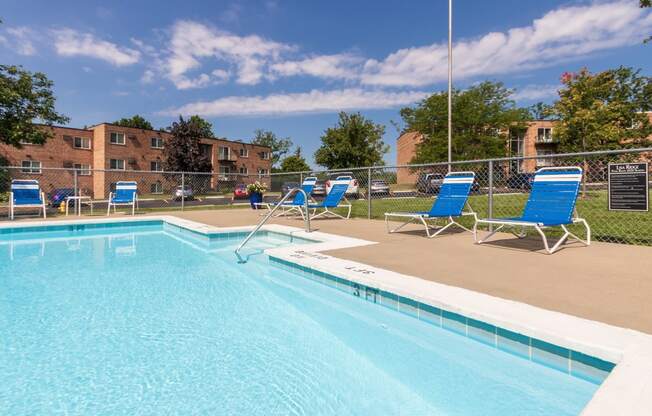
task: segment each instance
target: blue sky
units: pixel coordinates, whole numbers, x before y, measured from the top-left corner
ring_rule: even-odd
[[[258,1],[132,1],[118,0],[109,2],[4,0],[0,14],[0,62],[45,72],[55,83],[58,110],[69,116],[74,127],[141,114],[158,127],[168,126],[177,114],[199,114],[213,122],[215,133],[232,139],[249,139],[257,128],[268,129],[301,145],[310,162],[323,130],[336,123],[338,110],[357,111],[386,126],[385,141],[393,147],[385,161],[394,163],[397,132],[391,121],[401,122],[397,110],[446,87],[447,0],[305,1],[262,0]],[[499,80],[516,91],[515,98],[522,105],[554,99],[560,73],[587,66],[592,72],[622,65],[637,67],[650,76],[650,44],[642,45],[642,39],[652,31],[652,15],[637,7],[638,0],[590,1],[454,0],[455,86],[460,89],[482,80]]]

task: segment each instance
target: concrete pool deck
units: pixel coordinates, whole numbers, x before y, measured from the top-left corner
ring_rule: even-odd
[[[432,239],[426,238],[422,228],[414,227],[405,232],[388,234],[382,221],[361,219],[339,220],[318,220],[312,222],[312,230],[377,242],[377,244],[323,252],[333,256],[444,284],[463,288],[625,328],[629,328],[652,334],[652,247],[611,244],[596,242],[589,247],[572,244],[552,255],[544,254],[540,238],[518,240],[510,234],[499,235],[494,241],[479,246],[474,244],[470,233],[453,233]],[[260,221],[259,213],[249,209],[174,212],[165,214],[220,227],[252,225]],[[303,221],[296,219],[274,218],[268,223],[302,227]]]

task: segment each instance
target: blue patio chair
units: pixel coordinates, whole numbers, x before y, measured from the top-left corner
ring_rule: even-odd
[[[474,229],[480,224],[499,225],[483,239],[475,241],[480,245],[504,227],[521,228],[521,233],[514,233],[517,237],[522,238],[526,237],[525,228],[530,227],[534,228],[542,238],[546,252],[552,255],[569,237],[586,245],[590,245],[591,235],[590,227],[584,219],[577,217],[576,203],[582,178],[582,169],[578,167],[553,167],[537,169],[529,197],[521,216],[510,218],[484,219],[477,220]],[[550,227],[561,227],[565,234],[550,248],[544,230]],[[566,226],[578,223],[583,224],[586,230],[586,240],[583,240],[568,230]]]
[[[302,217],[304,216],[303,207],[305,207],[305,199],[304,194],[300,192],[296,192],[292,200],[290,201],[285,201],[281,206],[282,212],[277,216],[284,216],[297,211]],[[302,183],[301,188],[309,198],[317,181],[317,177],[306,177]],[[263,202],[261,203],[256,203],[256,205],[266,208],[271,211],[279,202],[269,203]]]
[[[349,187],[352,180],[351,176],[341,176],[330,182],[332,183],[331,188],[322,202],[317,204],[309,204],[308,208],[313,210],[313,213],[310,218],[312,219],[324,216],[330,215],[337,218],[346,219],[350,218],[352,206],[351,205],[346,198],[345,194]],[[347,216],[339,215],[331,210],[337,208],[348,208]],[[317,213],[318,210],[322,210],[322,212]]]
[[[111,206],[114,206],[114,214],[116,211],[116,206],[132,206],[132,215],[135,215],[135,210],[138,202],[137,191],[137,182],[133,181],[120,181],[116,183],[115,192],[111,192],[109,195],[107,213],[107,217],[110,213]]]
[[[396,232],[408,224],[415,222],[420,222],[425,228],[427,236],[431,238],[438,235],[450,227],[455,225],[469,232],[474,232],[453,219],[465,215],[469,215],[476,216],[468,203],[468,198],[474,182],[475,176],[475,172],[451,172],[446,175],[440,188],[438,195],[429,211],[415,212],[393,212],[385,213],[385,221],[387,230],[390,234]],[[439,227],[431,227],[427,221],[442,219],[443,218],[447,219],[446,225]],[[402,224],[391,230],[389,224],[390,218],[397,218],[405,220]],[[464,212],[465,206],[469,210]],[[432,234],[432,230],[438,230]]]
[[[12,220],[15,218],[15,212],[16,208],[42,208],[43,218],[46,218],[45,194],[41,191],[38,180],[29,180],[15,179],[11,181],[11,186],[9,202],[9,219]]]

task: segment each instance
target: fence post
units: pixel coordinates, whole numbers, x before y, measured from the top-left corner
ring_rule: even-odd
[[[494,187],[493,180],[493,160],[489,160],[488,163],[488,218],[493,218],[493,185]],[[488,230],[493,231],[493,227],[491,223]]]
[[[79,195],[78,186],[78,172],[75,168],[73,171],[74,185],[74,196],[77,197],[81,195]],[[76,200],[75,202],[77,202]]]
[[[181,177],[181,209],[183,212],[185,205],[185,172],[182,172]]]
[[[368,168],[367,175],[367,201],[368,201],[367,205],[368,213],[367,218],[370,219],[372,218],[372,212],[371,191],[371,180],[372,172],[371,168]]]

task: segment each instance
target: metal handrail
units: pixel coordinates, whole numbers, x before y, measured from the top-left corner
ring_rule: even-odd
[[[255,234],[267,221],[274,213],[288,198],[298,192],[302,193],[304,196],[304,205],[305,213],[304,217],[306,232],[311,232],[310,226],[309,205],[309,199],[307,194],[301,187],[291,189],[258,224],[247,236],[242,242],[234,251],[234,252],[238,258],[238,263],[242,264],[247,262],[247,259],[242,257],[239,252]]]

